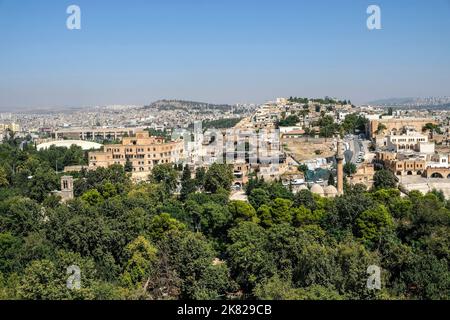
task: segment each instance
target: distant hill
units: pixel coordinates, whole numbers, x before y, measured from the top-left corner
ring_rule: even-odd
[[[144,109],[155,109],[159,111],[168,110],[182,110],[191,112],[194,111],[213,111],[211,110],[220,111],[229,111],[233,109],[233,106],[226,104],[214,104],[202,102],[189,101],[181,100],[159,100],[149,104],[151,105],[144,106]]]
[[[373,105],[401,105],[414,103],[415,99],[416,98],[407,97],[409,98],[393,98],[381,99],[368,102],[368,104]]]
[[[447,109],[450,105],[450,97],[436,97],[414,98],[411,97],[407,98],[394,98],[377,100],[369,102],[368,104],[373,105],[395,107],[418,108],[425,109],[423,108],[438,109]]]
[[[21,113],[25,114],[29,113],[36,114],[60,113],[69,113],[79,111],[85,108],[83,107],[77,107],[62,106],[58,107],[26,107],[14,108],[0,107],[0,113]]]

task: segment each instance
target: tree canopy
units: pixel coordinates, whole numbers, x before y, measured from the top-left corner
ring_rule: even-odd
[[[59,175],[46,157],[33,149],[20,150],[17,146],[7,144],[0,147],[0,299],[36,299],[40,300],[87,299],[227,299],[234,297],[253,299],[319,299],[330,300],[353,299],[447,299],[450,295],[450,203],[439,190],[425,194],[415,191],[401,196],[395,177],[388,171],[377,171],[373,191],[359,186],[347,186],[344,194],[333,199],[324,198],[303,189],[295,195],[279,181],[250,180],[244,189],[249,201],[230,200],[230,189],[233,179],[232,167],[221,163],[193,170],[187,167],[181,172],[172,165],[155,166],[148,182],[133,184],[124,167],[117,165],[92,171],[83,171],[75,175],[75,198],[64,203],[50,193],[57,185]],[[367,268],[374,265],[381,267],[381,291],[367,288]],[[79,289],[67,287],[67,282],[77,268],[81,271]],[[71,157],[61,153],[61,159]]]

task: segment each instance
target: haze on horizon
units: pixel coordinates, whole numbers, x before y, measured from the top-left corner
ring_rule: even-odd
[[[344,0],[339,1],[327,0],[307,1],[285,0],[272,1],[242,0],[166,0],[94,1],[82,0],[64,1],[0,0],[0,110],[13,111],[23,108],[71,107],[116,104],[146,104],[159,99],[179,99],[217,103],[259,103],[279,97],[296,96],[316,97],[331,96],[362,103],[383,98],[402,97],[450,96],[450,0],[425,1],[415,0],[386,1]],[[372,4],[380,5],[382,15],[382,30],[369,31],[366,26],[367,7]],[[82,14],[82,30],[66,29],[66,9],[71,3],[80,6]]]

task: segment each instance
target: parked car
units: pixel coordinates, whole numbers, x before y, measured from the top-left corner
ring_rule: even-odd
[[[294,179],[290,182],[294,185],[301,185],[305,183],[305,180],[303,179]]]

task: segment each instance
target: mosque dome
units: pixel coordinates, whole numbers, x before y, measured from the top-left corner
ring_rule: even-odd
[[[315,194],[317,194],[321,196],[324,196],[324,191],[323,187],[318,184],[315,184],[312,186],[310,191]]]
[[[326,197],[336,197],[338,193],[337,189],[335,189],[337,188],[331,185],[328,186],[324,188],[324,193]]]

